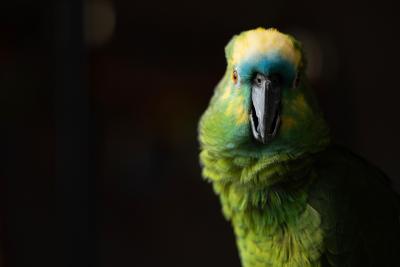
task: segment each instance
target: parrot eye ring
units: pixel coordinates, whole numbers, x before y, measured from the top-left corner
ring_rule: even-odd
[[[236,84],[238,80],[238,74],[236,70],[234,70],[232,76],[232,77],[234,84]]]

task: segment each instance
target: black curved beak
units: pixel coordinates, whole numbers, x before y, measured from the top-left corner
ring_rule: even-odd
[[[280,85],[271,77],[258,74],[252,87],[251,98],[251,103],[250,120],[253,136],[256,141],[266,144],[270,142],[277,134],[280,124],[280,113],[281,91]]]

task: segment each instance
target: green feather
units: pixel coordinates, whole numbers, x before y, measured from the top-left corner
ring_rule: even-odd
[[[358,157],[343,149],[330,145],[329,131],[305,76],[305,60],[299,43],[293,37],[282,34],[274,30],[259,29],[234,37],[226,48],[227,69],[199,123],[200,159],[203,177],[212,184],[215,192],[220,198],[224,216],[232,223],[243,267],[252,267],[363,266],[400,266],[397,262],[397,254],[400,250],[399,200],[393,192],[385,175]],[[250,109],[251,84],[247,81],[241,63],[256,67],[261,57],[278,53],[280,59],[287,60],[298,73],[299,82],[286,81],[287,86],[282,90],[282,124],[276,137],[268,144],[256,144],[253,140],[247,113]],[[233,69],[238,70],[239,82],[231,78]],[[276,38],[268,45],[269,38]],[[286,72],[288,68],[275,70]],[[292,77],[283,73],[281,77]],[[261,40],[266,43],[256,43]],[[290,86],[296,84],[295,89]]]

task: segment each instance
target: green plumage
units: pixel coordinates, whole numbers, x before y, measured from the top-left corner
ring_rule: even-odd
[[[291,37],[272,30],[257,29],[243,33],[233,38],[226,50],[228,64],[226,74],[218,85],[208,108],[202,117],[199,126],[199,138],[201,145],[200,161],[203,167],[203,176],[212,183],[215,192],[220,198],[224,216],[232,222],[243,266],[250,267],[282,266],[286,267],[331,266],[400,266],[396,253],[400,253],[400,215],[399,200],[390,187],[388,179],[381,172],[350,152],[330,144],[329,130],[319,110],[304,74],[305,65],[300,45]],[[248,116],[250,108],[251,78],[255,69],[268,73],[272,71],[282,75],[285,87],[282,93],[282,122],[277,136],[269,144],[259,144],[253,141]],[[284,74],[292,67],[297,73],[296,77]],[[231,77],[234,70],[240,76],[238,81]],[[271,39],[271,44],[263,45]],[[301,60],[296,61],[297,54]]]

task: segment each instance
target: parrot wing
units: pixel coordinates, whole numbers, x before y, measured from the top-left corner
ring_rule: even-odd
[[[333,146],[316,156],[315,169],[318,178],[311,187],[309,193],[309,204],[321,215],[321,226],[324,232],[324,249],[322,261],[322,266],[335,267],[349,266],[353,267],[360,266],[400,266],[400,261],[399,257],[400,249],[400,198],[393,190],[389,179],[384,173],[361,158],[345,149],[337,146]]]

